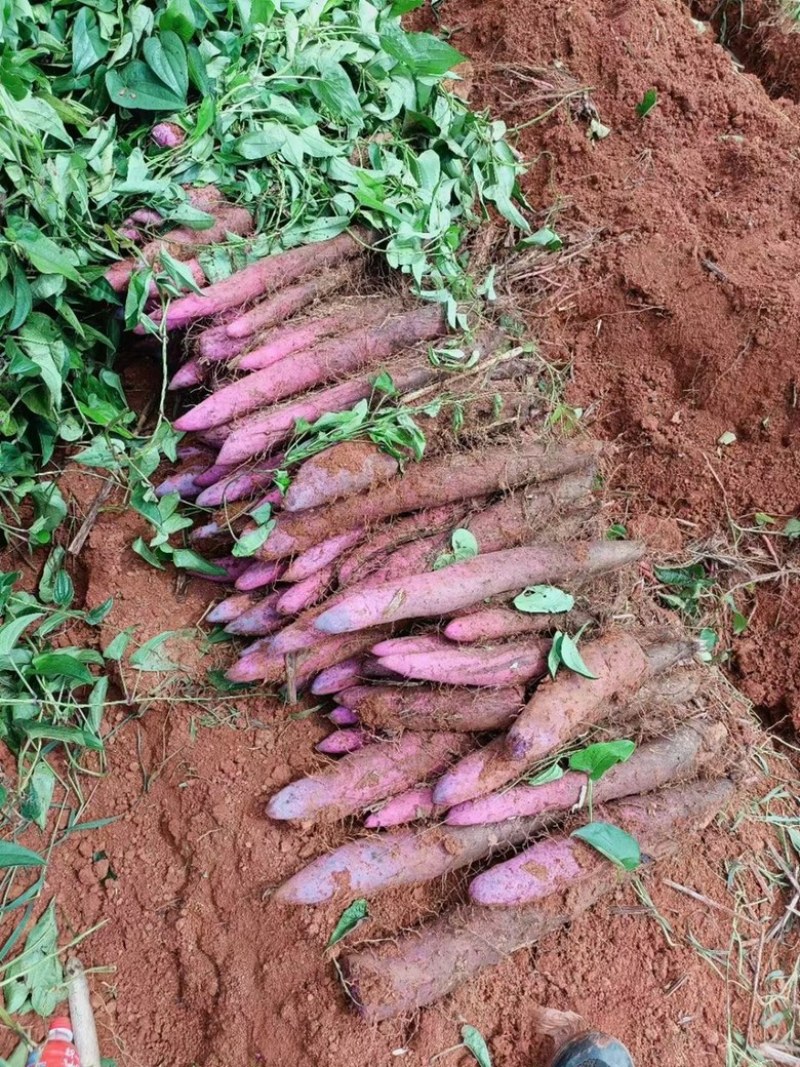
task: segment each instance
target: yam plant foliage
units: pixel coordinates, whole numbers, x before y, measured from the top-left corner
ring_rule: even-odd
[[[183,186],[213,183],[229,198],[254,210],[259,237],[208,250],[203,265],[212,281],[278,248],[330,238],[359,218],[380,230],[387,261],[408,274],[425,298],[443,302],[455,321],[457,302],[475,295],[466,270],[465,239],[490,204],[519,228],[527,224],[517,208],[519,159],[504,137],[505,125],[474,112],[442,83],[463,56],[437,36],[404,31],[399,19],[423,0],[151,0],[143,3],[0,0],[0,327],[5,335],[0,365],[0,502],[7,512],[32,493],[36,544],[48,543],[59,495],[43,488],[39,475],[60,444],[71,445],[99,434],[132,449],[133,421],[113,365],[123,323],[123,309],[102,276],[114,258],[136,253],[119,234],[119,224],[135,207],[153,206],[170,222],[203,229],[213,220],[189,204]],[[179,148],[159,148],[149,135],[154,122],[176,122],[187,135]],[[147,275],[144,271],[125,308],[129,321],[143,305]]]

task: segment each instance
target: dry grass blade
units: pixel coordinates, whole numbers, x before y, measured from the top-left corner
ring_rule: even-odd
[[[756,1051],[764,1058],[778,1064],[785,1065],[788,1067],[800,1067],[800,1048],[790,1048],[769,1043],[762,1043],[756,1047]]]

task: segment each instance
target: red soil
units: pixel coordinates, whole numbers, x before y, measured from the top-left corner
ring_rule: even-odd
[[[783,519],[800,512],[800,404],[798,400],[797,331],[800,324],[800,182],[795,161],[800,133],[800,108],[786,99],[773,100],[756,74],[740,72],[709,26],[701,34],[680,0],[565,3],[561,0],[489,5],[474,1],[446,11],[451,21],[466,28],[456,36],[460,49],[477,58],[472,92],[512,123],[524,123],[542,110],[529,84],[518,77],[558,61],[582,85],[594,87],[590,97],[612,135],[596,143],[588,139],[586,126],[563,107],[556,117],[522,131],[521,148],[533,165],[523,188],[532,205],[544,213],[560,201],[564,231],[601,231],[567,295],[547,321],[545,355],[573,363],[572,399],[595,416],[594,432],[620,445],[609,487],[617,492],[617,521],[649,515],[668,521],[674,531],[667,554],[679,557],[674,520],[680,521],[685,544],[727,528],[730,520],[752,527],[754,512],[765,512]],[[772,721],[791,715],[800,723],[800,606],[780,585],[759,596],[748,633],[733,643],[735,678]],[[772,536],[769,547],[782,562],[797,567],[798,550]],[[634,109],[647,89],[656,88],[659,102],[644,120]],[[736,434],[735,444],[722,448],[718,438],[729,431]],[[800,57],[800,34],[783,44]],[[759,14],[750,3],[747,18]]]

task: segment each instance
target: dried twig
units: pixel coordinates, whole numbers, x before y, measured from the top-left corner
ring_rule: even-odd
[[[80,553],[88,536],[96,521],[100,511],[110,495],[114,486],[113,481],[109,479],[104,482],[96,496],[77,533],[67,548],[69,554],[76,556]]]

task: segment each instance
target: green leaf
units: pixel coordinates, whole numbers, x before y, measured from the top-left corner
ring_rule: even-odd
[[[636,746],[634,742],[629,740],[616,740],[607,742],[601,742],[589,745],[571,754],[569,758],[569,766],[571,770],[579,771],[587,774],[592,781],[597,781],[601,778],[616,764],[626,762],[634,753]]]
[[[128,284],[124,308],[124,315],[126,328],[131,329],[135,328],[142,320],[145,307],[149,298],[150,285],[153,278],[153,271],[150,267],[133,273]]]
[[[26,736],[34,739],[59,741],[65,744],[77,744],[83,747],[98,750],[102,748],[102,743],[86,730],[77,727],[41,722],[23,721],[16,724],[17,728]]]
[[[709,662],[713,659],[714,653],[719,641],[718,635],[712,628],[705,627],[700,630],[698,636],[702,646],[697,656],[704,662]]]
[[[548,671],[551,677],[555,678],[559,667],[561,663],[561,646],[564,635],[562,631],[558,631],[554,634],[548,656],[548,662],[547,660]]]
[[[173,282],[179,291],[187,289],[200,295],[201,290],[194,278],[191,271],[187,266],[170,255],[165,246],[159,251],[159,257],[163,270]]]
[[[641,863],[641,855],[638,843],[632,835],[617,826],[606,822],[596,821],[574,831],[571,835],[585,842],[616,865],[627,871],[635,870]]]
[[[170,658],[163,647],[170,640],[192,636],[193,630],[178,630],[176,631],[165,631],[144,643],[130,657],[130,665],[141,671],[152,672],[175,670],[179,665]]]
[[[163,31],[170,30],[174,32],[186,43],[191,40],[197,27],[194,11],[190,0],[173,0],[159,18],[159,29]]]
[[[790,518],[786,523],[783,530],[783,534],[788,538],[792,540],[800,538],[800,519],[796,518]]]
[[[140,110],[157,112],[162,111],[174,112],[183,109],[186,103],[185,96],[175,92],[160,81],[146,64],[139,60],[134,60],[121,69],[110,69],[105,76],[106,89],[112,101],[119,106],[131,110]]]
[[[548,227],[544,227],[519,242],[519,248],[536,247],[541,248],[553,252],[563,249],[563,241],[555,231]]]
[[[42,867],[46,865],[46,860],[37,853],[14,842],[5,840],[0,842],[0,869],[7,869],[15,867]]]
[[[443,75],[466,59],[464,55],[441,39],[427,33],[407,33],[399,27],[393,27],[384,31],[380,38],[381,44],[387,53],[398,61],[412,73],[421,76],[439,76]]]
[[[8,621],[0,627],[0,657],[8,656],[16,646],[21,635],[28,626],[44,617],[45,612],[33,612]]]
[[[158,569],[162,570],[166,569],[158,553],[148,546],[142,537],[137,537],[131,545],[132,549],[147,562]]]
[[[588,679],[597,679],[597,676],[590,671],[585,664],[580,654],[575,640],[567,634],[563,634],[559,647],[559,655],[561,663],[570,670]]]
[[[91,8],[86,6],[81,6],[72,24],[72,67],[74,75],[79,76],[93,67],[108,53],[109,45],[101,36],[97,16]]]
[[[640,118],[644,118],[651,112],[658,102],[657,90],[654,87],[645,91],[641,101],[636,106],[636,110],[637,114]]]
[[[55,787],[56,778],[47,761],[40,759],[33,768],[20,808],[20,812],[23,817],[36,823],[40,829],[44,830]]]
[[[547,784],[557,781],[564,777],[565,772],[563,768],[556,762],[535,775],[525,780],[528,785],[535,786]]]
[[[60,570],[56,576],[54,586],[53,599],[56,605],[60,607],[68,607],[74,598],[74,589],[71,577],[65,570]]]
[[[105,659],[110,661],[119,662],[127,649],[132,639],[134,628],[130,627],[117,634],[103,651],[103,655]]]
[[[706,570],[701,562],[687,567],[679,568],[654,567],[653,572],[658,581],[666,585],[682,588],[709,586],[713,584],[713,579],[708,578]]]
[[[275,520],[271,520],[242,535],[233,546],[232,555],[238,558],[247,558],[253,555],[257,550],[263,546],[275,526]]]
[[[394,0],[389,12],[390,17],[399,17],[422,6],[426,0]]]
[[[458,528],[452,533],[451,539],[452,552],[441,553],[433,563],[433,569],[437,570],[455,563],[467,561],[478,555],[479,549],[477,540],[471,532],[464,528]]]
[[[148,37],[143,46],[144,57],[151,70],[178,98],[185,98],[188,88],[188,68],[186,50],[183,41],[175,32],[167,30],[159,35]]]
[[[233,143],[233,148],[243,159],[253,161],[267,158],[278,153],[285,145],[287,137],[287,129],[279,123],[265,122],[258,129],[245,134],[237,138]]]
[[[626,526],[622,524],[618,523],[610,526],[606,534],[606,539],[611,540],[623,540],[628,538],[628,532]]]
[[[44,274],[60,275],[74,282],[81,282],[81,277],[76,268],[78,258],[72,250],[61,247],[29,220],[15,216],[10,217],[6,235],[37,270]]]
[[[548,614],[565,613],[571,611],[575,602],[573,596],[556,587],[545,585],[538,585],[527,588],[514,599],[513,604],[516,609],[525,613],[539,613]]]
[[[99,735],[109,684],[109,680],[107,676],[101,676],[92,689],[88,699],[89,717],[88,715],[90,729],[99,739]]]
[[[488,1046],[483,1036],[479,1030],[473,1026],[469,1025],[463,1025],[461,1031],[461,1035],[464,1046],[471,1052],[480,1067],[492,1067],[492,1061]]]
[[[110,597],[97,607],[87,612],[85,617],[88,625],[96,626],[102,623],[108,615],[112,609],[114,604],[114,597]]]
[[[38,588],[39,599],[44,603],[52,603],[54,599],[54,586],[56,577],[62,567],[66,553],[64,547],[57,546],[52,549],[44,566]]]
[[[255,523],[263,526],[271,517],[273,509],[271,503],[264,503],[248,513]],[[288,480],[286,486],[283,490],[284,494],[288,486]],[[277,474],[280,472],[276,472],[276,484],[277,482]]]
[[[33,312],[17,334],[17,341],[21,350],[36,368],[49,394],[53,407],[57,410],[61,406],[63,383],[69,358],[69,351],[56,324],[47,316],[38,312]]]
[[[363,113],[361,104],[352,84],[351,79],[342,65],[335,62],[327,62],[320,70],[320,81],[312,83],[315,94],[334,119],[340,120],[345,123],[363,122]]]
[[[52,680],[59,679],[66,679],[81,684],[92,684],[95,679],[84,663],[71,654],[60,652],[46,652],[33,657],[31,665],[35,672],[41,677]]]
[[[368,904],[366,899],[361,898],[356,900],[345,909],[336,924],[325,947],[329,949],[335,945],[360,924],[369,914]]]
[[[225,569],[209,562],[206,558],[189,549],[177,548],[172,552],[172,563],[179,568],[183,568],[209,576],[225,577],[226,573]]]

